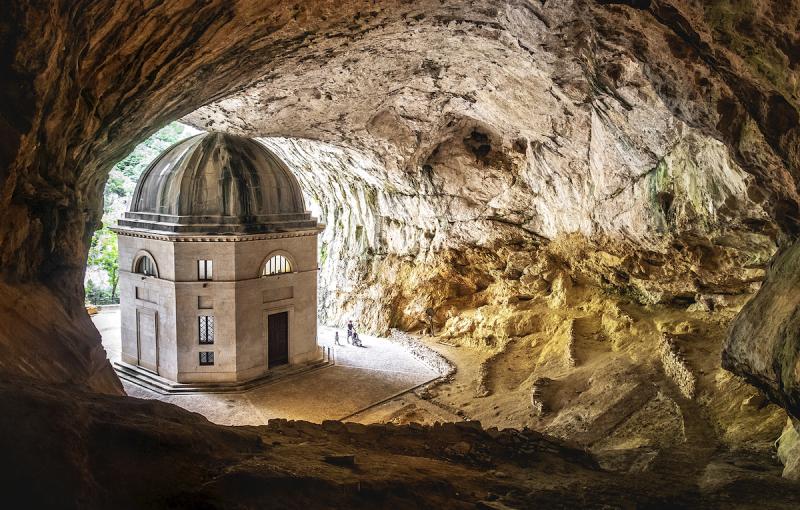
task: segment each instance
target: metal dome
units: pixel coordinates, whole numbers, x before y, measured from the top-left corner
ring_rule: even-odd
[[[312,228],[317,226],[316,220],[306,211],[300,186],[285,163],[260,143],[252,139],[224,133],[203,133],[174,144],[159,156],[142,174],[135,190],[129,210],[119,222],[119,227],[176,233],[225,234],[273,232]]]

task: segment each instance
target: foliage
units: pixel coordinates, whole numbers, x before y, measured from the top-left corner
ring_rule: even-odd
[[[102,287],[95,284],[92,279],[89,279],[85,286],[86,302],[97,305],[102,305],[115,304],[119,302],[119,298],[112,299],[110,292],[107,288]]]
[[[116,173],[127,178],[135,183],[146,167],[161,153],[174,143],[198,132],[190,127],[174,121],[155,133],[139,145],[124,159],[115,165],[112,176]],[[107,184],[105,196],[109,195],[109,189]]]
[[[320,266],[324,266],[328,256],[328,243],[322,242],[320,250]]]
[[[110,175],[106,185],[105,193],[112,194],[117,196],[122,197],[126,196],[125,184],[125,180],[121,177],[117,175]]]
[[[88,265],[100,268],[105,272],[111,289],[110,293],[110,297],[112,301],[116,299],[116,293],[119,275],[117,235],[105,225],[102,229],[96,232],[91,245],[88,258]]]

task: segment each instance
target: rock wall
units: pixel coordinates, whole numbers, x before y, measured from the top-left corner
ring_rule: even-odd
[[[615,205],[639,218],[627,226],[593,221],[589,231],[563,238],[572,229],[563,222],[551,230],[538,231],[507,222],[509,211],[485,213],[467,221],[453,221],[453,217],[468,217],[470,213],[455,211],[452,202],[469,203],[488,211],[493,195],[484,203],[468,189],[480,189],[480,174],[463,178],[469,183],[453,193],[414,193],[413,182],[403,182],[405,174],[394,175],[373,156],[321,142],[280,138],[262,139],[268,146],[293,166],[327,228],[322,238],[321,302],[324,320],[358,319],[364,327],[379,331],[415,323],[432,302],[424,302],[429,293],[445,298],[476,292],[492,279],[487,272],[490,266],[511,266],[524,273],[533,261],[529,252],[536,246],[553,244],[564,256],[592,273],[595,280],[646,303],[668,303],[678,299],[693,301],[698,295],[752,292],[751,283],[763,277],[763,266],[775,250],[774,237],[778,229],[763,209],[748,200],[745,190],[748,177],[730,158],[719,143],[694,135],[684,140]],[[535,215],[535,195],[529,191],[514,193],[513,209],[532,214],[531,218],[551,218],[556,222],[579,218],[584,210],[598,210],[590,196],[581,195],[571,186],[582,184],[576,179],[565,181],[566,190],[553,189],[543,198],[559,206]],[[417,305],[404,310],[402,295],[416,294]],[[494,260],[487,267],[470,253],[482,253]],[[519,165],[537,165],[536,161],[521,160]],[[587,258],[576,257],[576,251],[583,252]],[[444,287],[431,283],[435,277]],[[400,182],[408,189],[398,191]],[[558,200],[562,195],[573,200]]]
[[[784,477],[795,480],[800,480],[800,430],[800,425],[796,420],[788,419],[782,434],[778,442],[778,455],[785,466],[783,473]]]
[[[798,333],[800,326],[800,298],[797,289],[800,284],[800,247],[796,244],[781,251],[771,263],[761,290],[748,302],[734,321],[723,352],[723,366],[748,378],[750,382],[764,390],[771,399],[786,408],[795,416],[800,415],[800,337]]]

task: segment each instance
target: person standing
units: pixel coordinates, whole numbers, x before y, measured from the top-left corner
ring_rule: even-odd
[[[336,332],[335,330],[335,335],[334,339],[335,341],[335,345],[338,346],[342,345],[340,342],[339,338],[339,334],[338,329]]]
[[[348,320],[347,327],[347,340],[348,344],[350,344],[352,339],[353,339],[355,333],[354,326],[352,322],[352,320]]]

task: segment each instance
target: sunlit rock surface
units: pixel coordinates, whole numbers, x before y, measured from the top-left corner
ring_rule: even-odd
[[[743,184],[747,176],[729,159],[720,145],[708,140],[709,147],[697,147],[697,139],[666,157],[638,187],[628,190],[627,204],[617,197],[617,206],[639,211],[631,229],[606,223],[595,223],[591,231],[570,236],[573,241],[561,241],[571,229],[562,224],[556,230],[539,233],[507,222],[512,213],[494,210],[469,189],[484,192],[481,175],[463,177],[461,187],[452,193],[416,193],[410,181],[402,193],[393,182],[407,174],[392,175],[372,157],[323,143],[269,138],[263,141],[293,165],[328,227],[323,237],[322,305],[331,318],[344,318],[348,313],[368,327],[382,330],[413,314],[392,304],[404,287],[413,294],[431,292],[445,295],[451,291],[399,276],[397,272],[448,263],[456,252],[462,257],[480,249],[492,254],[496,263],[513,265],[515,271],[531,271],[536,260],[531,255],[532,246],[554,244],[577,268],[593,272],[598,282],[631,294],[644,303],[692,302],[701,294],[750,293],[763,275],[763,266],[774,250],[774,240],[761,229],[750,229],[736,213],[750,211],[760,227],[770,223],[765,213],[746,199]],[[552,188],[548,200],[561,208],[533,215],[535,195],[528,192],[515,194],[514,210],[523,211],[530,221],[544,217],[563,222],[580,215],[582,209],[595,210],[573,187],[577,180],[564,180],[564,189]],[[455,212],[453,203],[470,203],[486,213]],[[561,194],[574,197],[571,211],[568,202],[558,202]],[[454,221],[453,217],[475,215],[470,220]],[[517,251],[516,260],[501,260]],[[669,189],[669,200],[657,188]],[[731,185],[721,190],[717,181]],[[335,289],[336,294],[326,294],[324,289]]]
[[[778,442],[778,455],[785,466],[783,473],[784,477],[794,480],[800,480],[800,423],[796,420],[789,419]]]
[[[796,244],[780,252],[772,262],[761,290],[745,306],[742,311],[733,322],[723,355],[723,366],[738,373],[745,374],[750,381],[764,390],[772,400],[779,403],[797,417],[800,413],[800,296],[797,290],[800,283],[800,247]]]

